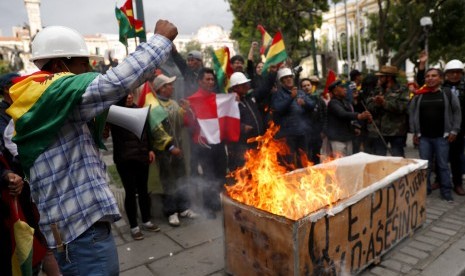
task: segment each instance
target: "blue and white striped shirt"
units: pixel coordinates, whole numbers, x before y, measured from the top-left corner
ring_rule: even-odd
[[[148,78],[153,76],[154,70],[162,64],[169,56],[172,46],[171,41],[160,35],[155,35],[146,43],[141,43],[136,50],[117,66],[107,71],[106,75],[99,75],[90,83],[82,97],[82,101],[75,108],[59,131],[53,144],[36,159],[30,170],[30,182],[32,195],[40,213],[40,220],[39,225],[46,238],[49,247],[54,249],[57,245],[51,229],[51,224],[56,223],[64,244],[71,242],[88,229],[91,225],[100,220],[115,221],[120,219],[120,214],[114,197],[110,190],[106,180],[106,167],[100,156],[86,123],[123,97],[130,91],[141,85]]]

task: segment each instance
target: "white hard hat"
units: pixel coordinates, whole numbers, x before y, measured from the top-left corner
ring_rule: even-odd
[[[43,62],[38,62],[36,61],[64,57],[90,57],[88,49],[83,36],[75,30],[64,26],[50,26],[45,28],[38,33],[37,34],[32,42],[32,55],[31,60],[40,68],[44,65]]]
[[[444,71],[453,70],[464,70],[464,65],[460,60],[454,59],[452,60],[450,60],[445,66],[445,67]]]
[[[279,69],[279,70],[277,74],[277,77],[280,81],[281,79],[282,78],[286,76],[293,76],[292,70],[289,68],[283,68]]]
[[[230,87],[233,87],[237,85],[243,84],[252,81],[246,77],[242,72],[236,72],[232,74],[230,78]]]

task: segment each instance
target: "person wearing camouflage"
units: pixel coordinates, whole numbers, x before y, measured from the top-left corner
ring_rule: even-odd
[[[393,156],[405,156],[404,150],[408,129],[408,113],[409,93],[408,89],[397,82],[396,77],[398,70],[396,66],[382,66],[381,70],[376,74],[378,77],[378,87],[374,90],[373,94],[368,97],[367,102],[367,108],[373,116],[373,123],[368,125],[368,135],[366,150],[367,153],[385,156],[387,153],[389,143],[390,147],[390,154]]]

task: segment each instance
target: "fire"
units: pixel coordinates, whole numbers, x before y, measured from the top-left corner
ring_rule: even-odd
[[[285,166],[278,163],[279,156],[290,152],[284,142],[272,139],[280,127],[271,125],[265,135],[254,138],[259,144],[257,150],[248,150],[245,157],[246,161],[244,166],[231,173],[237,182],[234,186],[226,186],[227,194],[232,198],[247,205],[278,215],[286,217],[293,220],[297,220],[325,206],[330,206],[341,197],[342,192],[336,180],[335,167],[327,164],[321,168],[316,168],[311,166],[289,173]]]

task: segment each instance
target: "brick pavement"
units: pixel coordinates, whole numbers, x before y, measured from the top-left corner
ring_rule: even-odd
[[[166,219],[161,216],[159,199],[155,199],[153,209],[155,215],[154,222],[160,225],[161,229],[159,233],[145,233],[145,239],[141,241],[133,241],[129,233],[129,227],[125,219],[113,224],[113,233],[118,247],[121,275],[194,275],[224,275],[224,245],[222,219],[221,212],[216,219],[212,220],[201,218],[193,220],[187,219],[182,219],[180,227],[172,227],[168,225]],[[439,191],[435,190],[426,200],[427,216],[425,224],[410,237],[405,239],[382,257],[379,264],[370,266],[359,274],[363,276],[380,275],[384,276],[395,275],[461,275],[465,273],[465,211],[465,197],[455,196],[455,203],[448,203],[440,199]],[[417,151],[409,144],[406,153],[408,158],[418,158]]]

